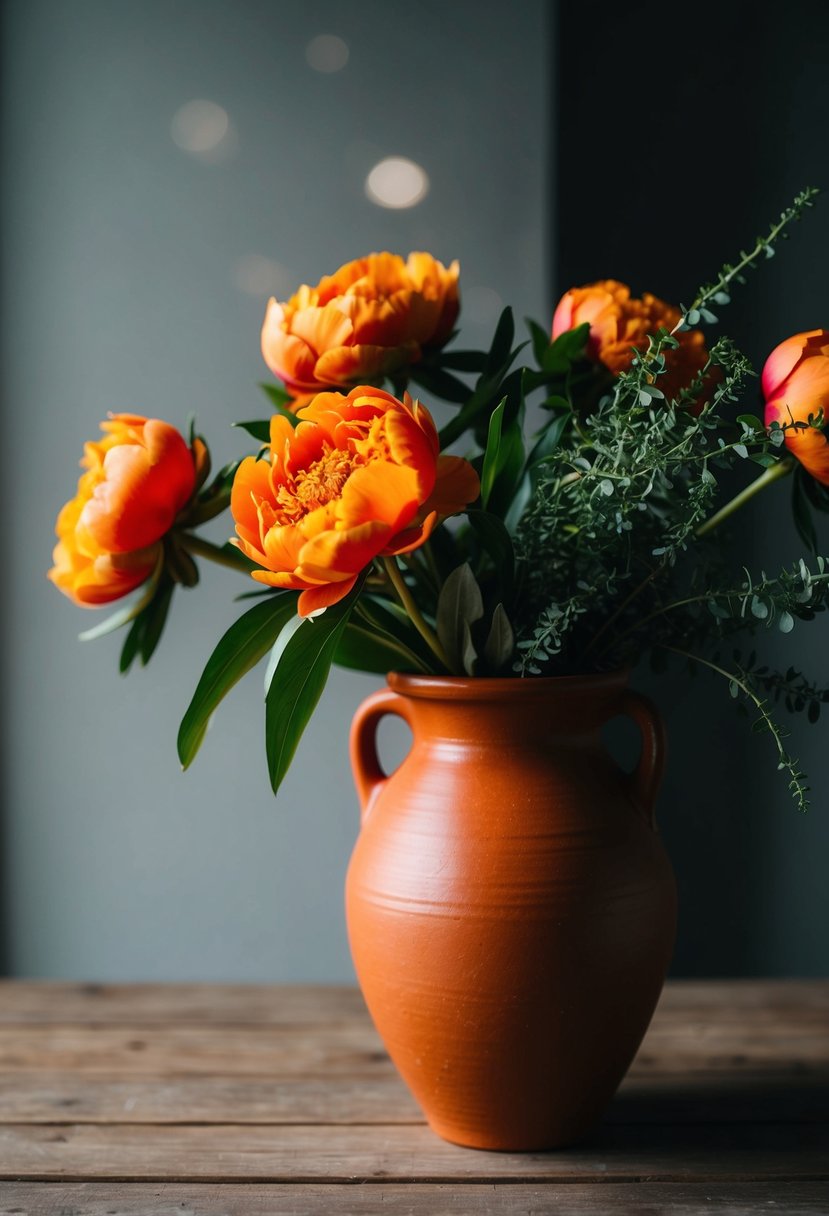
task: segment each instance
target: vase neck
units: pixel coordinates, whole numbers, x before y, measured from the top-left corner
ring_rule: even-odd
[[[388,682],[394,691],[406,699],[409,719],[415,736],[476,742],[544,742],[556,737],[574,737],[593,734],[617,714],[628,676],[628,672],[617,672],[607,675],[528,679],[488,679],[426,678],[391,675]]]

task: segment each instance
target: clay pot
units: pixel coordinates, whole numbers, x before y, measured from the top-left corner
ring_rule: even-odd
[[[473,679],[389,675],[390,688],[370,696],[355,715],[351,740],[353,770],[362,805],[362,829],[347,872],[346,905],[352,955],[365,1000],[390,1056],[437,1135],[459,1144],[486,1149],[536,1150],[569,1144],[586,1135],[605,1109],[641,1042],[659,995],[674,942],[676,898],[673,874],[653,821],[653,807],[666,753],[661,721],[648,700],[626,689],[626,674],[546,679]],[[624,773],[605,750],[599,734],[604,723],[623,713],[633,718],[642,732],[642,756],[633,774]],[[412,727],[413,747],[399,768],[387,779],[374,747],[377,725],[385,714],[398,714]]]

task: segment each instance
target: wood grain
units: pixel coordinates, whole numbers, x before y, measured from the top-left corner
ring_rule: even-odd
[[[0,980],[0,1023],[109,1024],[305,1025],[316,1026],[346,1020],[364,1021],[366,1008],[358,989],[349,986],[209,984],[109,984],[44,981]],[[737,980],[697,981],[680,980],[668,983],[659,1004],[659,1020],[677,1017],[683,1022],[697,1020],[722,1026],[734,1021],[747,1027],[762,1023],[776,1024],[782,1015],[796,1024],[829,1018],[829,984],[822,980]]]
[[[554,1213],[599,1216],[656,1216],[660,1213],[679,1213],[683,1216],[754,1216],[762,1210],[784,1211],[792,1216],[825,1216],[829,1206],[829,1183],[694,1183],[666,1184],[636,1181],[629,1184],[537,1184],[503,1186],[468,1184],[462,1186],[422,1184],[416,1186],[379,1183],[364,1185],[218,1185],[190,1184],[177,1185],[100,1183],[0,1184],[0,1216],[185,1216],[319,1216],[324,1213],[333,1216],[467,1216],[471,1212],[500,1216]]]
[[[350,1125],[223,1126],[67,1125],[56,1127],[29,1124],[0,1126],[0,1179],[90,1179],[208,1181],[370,1181],[375,1179],[448,1183],[454,1180],[507,1181],[625,1180],[645,1176],[654,1181],[728,1179],[736,1181],[781,1179],[809,1181],[829,1180],[829,1127],[823,1125],[754,1124],[750,1125],[604,1126],[594,1140],[584,1147],[548,1153],[490,1153],[459,1148],[439,1140],[425,1126],[366,1128]]]
[[[545,1154],[483,1154],[446,1145],[429,1131],[383,1049],[354,988],[184,985],[95,985],[0,982],[0,1212],[82,1216],[297,1213],[423,1213],[572,1211],[578,1213],[749,1213],[763,1208],[812,1214],[829,1212],[829,981],[693,982],[669,984],[645,1041],[601,1128],[590,1143],[568,1151]]]

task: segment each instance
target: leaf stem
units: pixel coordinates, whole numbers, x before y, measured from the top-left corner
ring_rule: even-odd
[[[697,529],[695,535],[701,537],[712,531],[754,497],[772,483],[791,473],[795,464],[794,457],[786,456],[775,464],[766,469],[763,473],[701,525]]]
[[[394,557],[383,557],[381,562],[403,606],[414,626],[441,664],[448,672],[452,672],[452,665],[444,649],[435,633],[424,619],[405,581]]]
[[[191,533],[182,532],[177,534],[182,547],[190,553],[241,573],[250,573],[252,566],[248,559],[242,553],[237,550],[230,551]]]

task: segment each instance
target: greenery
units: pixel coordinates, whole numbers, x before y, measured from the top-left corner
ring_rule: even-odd
[[[596,356],[590,324],[577,324],[551,341],[548,328],[529,320],[527,341],[517,340],[512,312],[505,308],[487,351],[436,349],[385,382],[398,397],[410,386],[457,408],[440,433],[440,447],[463,451],[480,476],[480,498],[403,555],[378,557],[367,565],[350,593],[312,620],[296,616],[297,592],[267,588],[218,642],[182,722],[178,752],[186,768],[201,746],[210,717],[231,687],[267,653],[266,702],[268,770],[277,789],[333,664],[370,671],[532,678],[630,667],[647,658],[657,670],[670,664],[712,672],[758,730],[771,734],[777,762],[799,807],[807,806],[807,786],[777,716],[779,706],[816,722],[829,693],[793,669],[778,673],[734,646],[741,634],[755,647],[769,630],[785,633],[827,609],[829,566],[819,550],[813,512],[829,512],[829,489],[792,455],[792,436],[824,432],[822,403],[767,424],[739,404],[756,387],[755,372],[728,336],[717,338],[695,369],[677,385],[676,370],[700,327],[714,325],[736,285],[769,256],[815,198],[811,189],[800,194],[764,235],[674,313],[672,327],[659,326],[627,352],[626,367],[615,371]],[[165,540],[163,559],[134,604],[85,636],[127,625],[121,669],[154,653],[175,588],[198,582],[196,559],[207,558],[248,574],[256,566],[233,546],[215,546],[194,531],[228,507],[236,463],[204,482]],[[750,571],[731,553],[721,525],[770,485],[790,475],[794,521],[807,553],[779,572]],[[297,424],[290,393],[275,384],[263,384],[271,411]],[[754,472],[753,480],[723,506],[723,481],[735,468]],[[261,446],[269,444],[269,418],[236,423]],[[527,437],[527,402],[542,407],[543,425]]]

